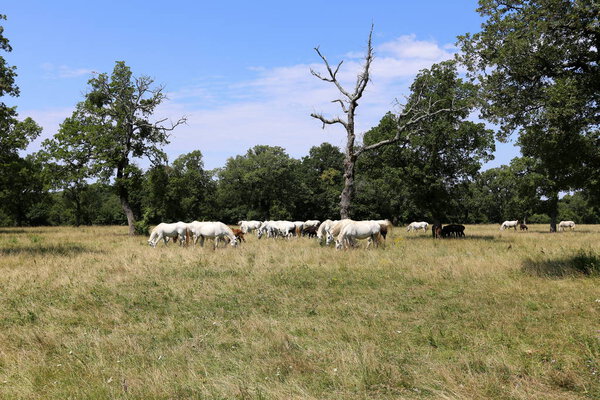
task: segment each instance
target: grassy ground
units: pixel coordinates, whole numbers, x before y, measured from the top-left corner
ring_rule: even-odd
[[[144,237],[127,237],[125,227],[43,228],[14,229],[0,228],[0,399],[190,399],[384,399],[413,398],[479,399],[563,399],[600,398],[600,226],[578,226],[576,232],[546,233],[547,226],[530,226],[530,232],[498,231],[498,226],[467,226],[465,239],[432,240],[430,233],[409,234],[397,228],[384,249],[339,251],[319,246],[313,239],[259,240],[252,236],[240,249],[180,248],[172,245],[149,248]]]

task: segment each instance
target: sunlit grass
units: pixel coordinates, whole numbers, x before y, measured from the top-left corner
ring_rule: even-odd
[[[598,268],[600,226],[578,226],[576,231],[550,235],[542,225],[530,227],[530,232],[499,231],[497,226],[467,226],[465,239],[433,240],[430,233],[408,233],[397,227],[383,249],[335,251],[306,238],[287,240],[258,240],[252,235],[240,249],[181,248],[172,244],[151,249],[143,237],[128,237],[125,227],[0,229],[0,398],[33,399],[89,398],[166,399],[178,398],[239,399],[489,398],[540,399],[598,398],[600,394],[600,297]]]

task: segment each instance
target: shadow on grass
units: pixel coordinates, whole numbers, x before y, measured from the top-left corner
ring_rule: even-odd
[[[464,234],[467,236],[458,238],[453,237],[436,239],[438,240],[447,241],[489,241],[506,242],[507,240],[503,238],[498,236],[488,235],[475,235],[471,236]],[[404,236],[403,239],[408,240],[414,240],[418,241],[423,240],[436,240],[430,235],[421,235],[419,236]]]
[[[20,229],[16,228],[18,229],[0,229],[0,234],[39,234],[44,232],[41,230],[27,229]]]
[[[553,259],[537,259],[529,258],[523,261],[522,270],[529,275],[544,277],[566,277],[582,275],[589,276],[600,276],[600,256],[592,251],[581,250],[574,255]]]
[[[0,255],[6,256],[11,255],[17,255],[24,254],[33,256],[38,255],[49,255],[68,256],[85,253],[102,253],[102,251],[89,249],[78,244],[60,244],[56,245],[23,246],[6,247],[0,249]]]

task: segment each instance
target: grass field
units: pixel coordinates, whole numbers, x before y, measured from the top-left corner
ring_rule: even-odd
[[[306,238],[290,240],[258,240],[253,236],[240,248],[181,248],[172,245],[149,248],[144,237],[127,237],[127,227],[37,228],[0,228],[0,399],[362,399],[437,398],[448,399],[600,399],[600,226],[578,226],[576,231],[550,235],[547,226],[530,226],[530,232],[498,231],[498,226],[467,226],[465,239],[432,240],[430,233],[409,234],[397,227],[384,249],[334,251]]]

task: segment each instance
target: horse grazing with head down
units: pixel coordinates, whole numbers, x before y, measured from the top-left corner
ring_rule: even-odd
[[[557,230],[560,231],[562,230],[563,231],[567,228],[571,229],[569,230],[574,230],[575,226],[575,223],[572,221],[560,221],[558,225],[558,226]]]
[[[195,221],[187,225],[193,236],[193,240],[195,245],[199,239],[200,241],[200,246],[203,247],[204,241],[207,238],[214,240],[214,247],[216,250],[218,238],[228,238],[231,246],[237,246],[238,242],[236,237],[233,232],[228,226],[221,222],[201,222]]]
[[[363,239],[368,239],[367,249],[374,243],[376,247],[382,242],[381,231],[381,225],[375,221],[350,221],[343,226],[336,240],[336,249],[348,248],[355,246],[356,240]]]
[[[416,231],[421,230],[421,229],[425,232],[427,231],[429,223],[423,221],[421,222],[413,222],[409,224],[407,228],[407,232]]]
[[[463,237],[465,236],[464,232],[465,228],[463,225],[457,224],[451,224],[449,225],[443,226],[441,229],[441,237],[444,238],[453,236],[454,237]]]
[[[504,221],[501,226],[500,229],[500,230],[504,230],[508,228],[514,228],[515,232],[517,229],[517,227],[519,223],[518,219],[513,221]]]
[[[521,231],[525,230],[528,231],[528,228],[526,224],[522,223],[519,226]]]
[[[186,238],[187,233],[188,235],[188,225],[182,221],[175,223],[159,223],[152,231],[148,243],[150,246],[155,247],[158,242],[162,239],[167,246],[168,238],[173,238],[174,242],[176,242],[178,238],[179,240],[180,247],[187,243]]]

